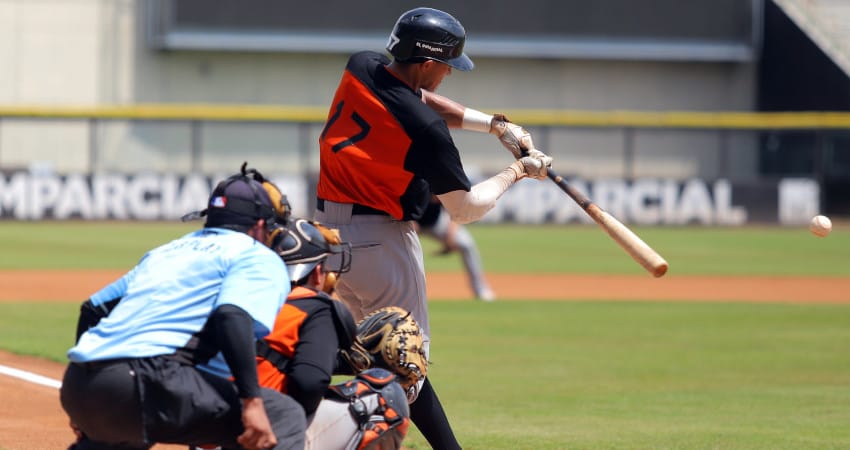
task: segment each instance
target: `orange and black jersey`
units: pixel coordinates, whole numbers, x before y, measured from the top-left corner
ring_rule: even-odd
[[[260,385],[287,393],[302,405],[308,415],[313,413],[318,406],[324,393],[331,381],[339,345],[332,304],[333,300],[323,293],[304,287],[294,287],[286,302],[279,312],[272,331],[263,339],[270,349],[280,354],[285,361],[286,371],[280,370],[267,359],[257,356],[257,370]]]
[[[320,137],[320,170],[317,197],[334,202],[359,204],[382,211],[399,220],[415,220],[421,217],[432,194],[442,194],[456,190],[469,191],[471,185],[463,169],[460,156],[444,120],[421,100],[421,92],[416,92],[386,69],[389,59],[378,53],[368,51],[356,53],[350,57],[331,106],[325,126]]]

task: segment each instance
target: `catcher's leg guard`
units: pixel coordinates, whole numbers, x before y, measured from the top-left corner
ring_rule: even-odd
[[[409,408],[404,390],[395,380],[395,376],[389,371],[378,368],[364,370],[355,379],[330,387],[307,430],[306,449],[356,449],[360,450],[383,449],[399,449],[409,427]]]
[[[336,450],[347,449],[349,444],[359,433],[359,425],[349,411],[349,402],[339,399],[324,399],[320,403],[306,430],[305,443],[305,450]]]

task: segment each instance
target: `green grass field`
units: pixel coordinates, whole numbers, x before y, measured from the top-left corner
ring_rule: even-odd
[[[718,275],[793,275],[850,276],[850,227],[838,225],[828,238],[815,238],[803,227],[693,228],[689,227],[647,228],[635,227],[634,231],[670,262],[670,273]],[[113,269],[130,268],[150,248],[197,228],[199,223],[114,223],[0,222],[0,270],[15,269]],[[477,241],[487,271],[497,273],[591,273],[644,274],[643,270],[598,227],[591,225],[503,226],[475,225],[470,227]],[[432,257],[437,248],[433,241],[423,239],[427,270],[444,271],[461,270],[459,257]]]
[[[458,436],[466,449],[850,449],[850,305],[644,302],[597,301],[543,302],[504,298],[497,302],[432,302],[432,380]],[[637,233],[669,260],[672,273],[697,274],[850,276],[850,234],[839,225],[827,239],[816,239],[801,228],[634,228]],[[193,229],[181,224],[0,223],[0,270],[23,268],[130,268],[147,248]],[[472,228],[489,272],[606,273],[641,274],[643,270],[594,226],[534,227],[477,225]],[[73,336],[77,304],[0,303],[0,348],[62,361]],[[425,257],[430,270],[459,270],[458,257]],[[404,445],[416,449],[429,448],[414,426]],[[425,240],[426,254],[430,255],[437,247]]]

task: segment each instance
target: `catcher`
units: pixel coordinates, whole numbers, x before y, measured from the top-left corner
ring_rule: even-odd
[[[427,373],[427,362],[424,355],[421,330],[409,313],[398,307],[377,311],[356,325],[346,306],[330,297],[338,277],[349,269],[350,247],[340,240],[337,232],[319,223],[299,218],[290,221],[287,228],[275,238],[272,248],[286,263],[293,289],[277,317],[271,333],[257,343],[258,378],[261,386],[273,388],[289,395],[301,404],[307,416],[308,426],[305,443],[307,449],[398,448],[406,435],[409,423],[409,411],[406,394]],[[332,375],[357,375],[354,379],[331,387]],[[337,255],[335,267],[326,267],[329,255]]]

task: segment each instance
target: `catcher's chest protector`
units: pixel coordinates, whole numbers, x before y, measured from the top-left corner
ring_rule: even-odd
[[[330,386],[325,398],[329,400],[349,402],[349,413],[358,425],[358,431],[346,447],[346,450],[378,450],[399,449],[409,429],[409,407],[404,389],[395,381],[395,376],[389,371],[377,367],[360,372],[355,379],[339,384]]]

